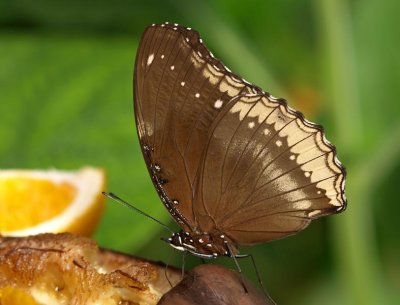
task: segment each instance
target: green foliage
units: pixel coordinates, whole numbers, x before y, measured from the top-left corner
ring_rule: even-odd
[[[397,0],[377,1],[316,0],[226,1],[123,1],[6,1],[2,0],[0,8],[0,168],[46,168],[75,169],[88,164],[105,168],[108,175],[108,189],[164,222],[168,222],[170,218],[154,191],[139,149],[133,118],[132,91],[132,70],[138,39],[145,26],[154,22],[173,21],[198,29],[215,54],[225,59],[227,65],[271,93],[294,101],[296,107],[324,125],[329,139],[337,146],[340,158],[348,169],[348,184],[349,209],[343,214],[318,221],[299,235],[280,241],[245,249],[254,253],[271,295],[284,304],[399,304],[400,270],[397,216],[400,212],[396,188],[399,184],[400,128],[400,106],[396,98],[399,94],[400,63],[396,53],[400,48],[400,39],[397,32],[399,4]],[[172,263],[179,265],[180,254],[175,254],[158,238],[168,234],[144,217],[130,213],[119,205],[108,201],[105,215],[95,236],[101,245],[153,259],[167,261],[173,255]],[[249,277],[255,278],[250,264],[243,262],[243,268]],[[314,93],[314,101],[303,97],[298,88]],[[192,257],[188,263],[192,266],[200,262]],[[234,268],[230,261],[222,262]]]

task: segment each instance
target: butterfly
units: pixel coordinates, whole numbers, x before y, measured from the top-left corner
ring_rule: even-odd
[[[137,129],[142,151],[150,176],[162,202],[182,230],[173,234],[167,241],[173,248],[191,253],[202,258],[215,258],[220,256],[239,257],[239,246],[259,244],[286,237],[304,229],[316,218],[341,212],[346,208],[345,185],[345,170],[337,158],[335,148],[325,137],[322,127],[306,120],[301,113],[290,108],[285,100],[276,98],[232,72],[207,49],[197,31],[174,24],[165,23],[149,26],[142,36],[137,53],[134,71],[134,106]]]

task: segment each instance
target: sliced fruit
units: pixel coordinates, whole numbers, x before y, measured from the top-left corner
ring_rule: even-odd
[[[23,290],[18,288],[8,287],[4,287],[6,288],[0,288],[0,304],[15,305],[39,305],[41,304],[37,303],[31,295]]]
[[[25,236],[48,232],[69,232],[88,236],[92,234],[99,220],[104,204],[104,197],[101,193],[105,187],[105,175],[103,170],[89,167],[85,167],[77,171],[41,170],[0,170],[0,234],[7,236]]]
[[[173,268],[167,268],[160,264],[137,258],[112,251],[98,248],[97,244],[91,239],[66,233],[59,234],[42,234],[26,237],[0,237],[0,304],[36,304],[32,301],[42,305],[113,305],[122,304],[155,305],[164,293],[168,291],[181,280],[181,271]],[[26,300],[22,298],[27,298],[31,303],[17,300]]]

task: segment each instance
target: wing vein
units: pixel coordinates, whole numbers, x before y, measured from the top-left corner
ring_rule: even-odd
[[[258,191],[267,185],[278,179],[283,176],[299,168],[300,167],[313,161],[324,156],[331,152],[326,152],[322,154],[307,161],[301,164],[299,164],[295,167],[283,173],[272,179],[261,185],[253,191],[256,192]],[[265,167],[264,172],[266,169]]]
[[[199,173],[201,172],[200,176],[200,180],[199,182],[202,189],[198,190],[201,191],[201,199],[204,210],[207,214],[207,215],[211,215],[210,214],[204,202],[204,192],[203,188],[204,182],[205,160],[205,155],[206,157],[211,141],[212,137],[210,136],[209,136],[207,141],[201,161],[201,169]],[[233,97],[226,103],[226,107],[224,107],[224,113],[220,113],[219,117],[217,117],[217,119],[213,121],[213,128],[209,131],[209,135],[212,135],[217,127],[218,127],[218,123],[222,120],[224,116],[231,108],[234,103],[241,97],[238,95]]]
[[[261,127],[269,117],[271,114],[271,113],[276,109],[272,110],[270,114],[267,115],[265,119],[261,122],[255,130],[250,139],[246,144],[246,145],[242,151],[241,152],[230,175],[226,184],[226,186],[224,192],[225,193],[235,172],[237,167],[240,162],[241,158],[242,158],[244,153],[248,147],[252,140],[254,136]],[[249,169],[251,166],[250,164],[250,166]],[[245,176],[244,174],[243,176]]]
[[[221,204],[221,200],[223,193],[223,174],[226,162],[227,154],[232,143],[233,138],[235,137],[239,129],[242,125],[243,124],[245,119],[251,111],[257,104],[257,102],[255,102],[246,113],[246,114],[235,129],[229,141],[227,149],[225,151],[221,169],[221,173],[220,177],[221,181],[220,182],[220,193],[219,195],[217,207]],[[242,91],[246,89],[246,87],[243,87],[237,96],[241,96]],[[226,207],[224,206],[223,205],[222,209]],[[235,102],[238,102],[239,98],[238,100]]]
[[[260,173],[257,178],[252,187],[252,191],[250,192],[248,197],[243,201],[244,205],[247,205],[248,201],[249,201],[256,190],[256,186],[265,169],[280,156],[283,152],[282,152],[265,166],[264,167],[260,172]],[[303,139],[297,142],[293,145],[287,148],[284,152],[301,142],[307,139],[314,134],[310,134],[310,135]],[[272,136],[269,142],[270,142],[278,133],[279,132],[275,133],[273,137]],[[265,147],[261,150],[264,151],[266,147],[267,146],[263,146]],[[286,124],[285,127],[287,126]],[[279,131],[281,131],[280,129]]]
[[[185,148],[184,155],[186,155],[189,144],[192,134],[196,127],[198,122],[199,122],[200,116],[199,114],[196,119],[190,131],[190,133],[188,137],[187,144],[186,142]],[[223,77],[221,77],[216,85],[215,85],[208,98],[204,103],[206,105],[208,105],[208,101],[209,102],[212,95],[218,87],[221,82],[223,79]],[[207,82],[207,79],[206,80]]]
[[[247,207],[251,207],[260,202],[261,202],[275,198],[280,196],[285,195],[294,191],[314,185],[318,184],[318,183],[332,178],[337,176],[337,174],[335,174],[335,175],[327,177],[323,179],[304,185],[286,191],[275,195],[270,197],[268,197],[255,201],[248,205],[245,206]]]
[[[289,217],[293,217],[305,219],[311,219],[309,216],[291,215],[288,213],[297,212],[309,212],[317,210],[330,210],[330,208],[325,208],[317,209],[310,208],[306,209],[295,209],[297,210],[289,209],[281,211],[277,211],[265,214],[259,215],[257,215],[251,218],[247,218],[240,222],[234,224],[225,228],[225,229],[229,229],[233,227],[234,226],[239,226],[244,223],[248,223],[252,221],[266,217],[269,217],[282,214],[288,214],[287,216]],[[293,203],[297,202],[298,201],[294,201]],[[315,199],[319,199],[317,198],[312,198]],[[320,197],[323,198],[325,197]]]
[[[286,191],[275,195],[270,197],[268,197],[252,202],[250,203],[252,204],[242,205],[242,206],[246,208],[253,207],[253,208],[259,204],[260,204],[268,200],[273,199],[280,196],[285,195],[303,188],[317,184],[320,182],[327,180],[336,176],[337,175],[333,175],[333,176],[328,177],[315,182],[314,182],[292,189]],[[233,214],[237,213],[238,210],[234,210],[224,215],[225,216],[221,219],[221,223],[222,223],[228,220]]]
[[[248,166],[247,168],[242,175],[242,177],[245,177],[262,152],[264,151],[265,147],[269,144],[273,137],[271,137],[263,146],[259,153],[255,156]],[[270,113],[269,113],[265,120],[267,120],[278,107],[277,105]]]
[[[168,112],[166,120],[172,122],[174,125],[175,111],[174,107],[170,107],[171,103],[171,98],[179,78],[177,77],[176,76],[173,89],[168,99]],[[162,131],[161,139],[161,143],[160,147],[163,147],[164,140],[166,132],[169,131],[167,128],[163,128]],[[192,51],[189,51],[185,59],[183,66],[185,66],[185,64],[188,60],[190,58],[191,52]],[[186,77],[189,70],[191,69],[192,65],[191,63],[185,72],[184,70],[183,70],[185,73],[184,79]],[[181,72],[181,70],[179,74],[178,76],[180,76]]]
[[[155,98],[154,110],[153,129],[153,133],[156,129],[157,113],[157,106],[159,98],[160,88],[164,78],[166,71],[168,71],[167,63],[171,60],[169,60],[171,54],[173,53],[174,49],[172,46],[168,56],[167,57],[166,63],[162,72],[161,80],[158,82],[157,86],[157,90]],[[176,45],[176,42],[182,37],[179,35],[178,34],[175,40],[174,45]],[[156,137],[154,133],[153,142],[153,148],[156,143]],[[172,62],[173,64],[175,60],[180,51],[180,49],[179,48],[177,55],[176,55],[174,60],[172,60]]]

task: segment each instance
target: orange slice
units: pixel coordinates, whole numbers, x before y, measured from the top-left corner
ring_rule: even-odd
[[[88,236],[92,234],[100,218],[104,203],[104,198],[101,193],[105,187],[105,175],[103,170],[89,167],[85,167],[77,171],[41,170],[0,170],[0,234],[7,236],[25,236],[48,232],[68,232]]]
[[[27,293],[23,290],[17,288],[7,287],[5,288],[0,288],[0,304],[15,305],[41,305],[35,301],[32,296]]]

